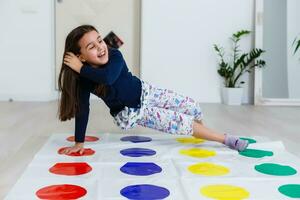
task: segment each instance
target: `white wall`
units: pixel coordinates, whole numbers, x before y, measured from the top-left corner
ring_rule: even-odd
[[[36,0],[7,0],[0,2],[0,24],[1,24],[0,39],[0,100],[7,100],[11,98],[15,100],[36,101],[50,100],[56,98],[56,93],[54,87],[54,73],[53,18],[53,0],[44,1]]]
[[[228,0],[224,1],[216,0],[143,0],[142,33],[142,74],[145,79],[161,86],[170,88],[193,97],[202,102],[220,102],[220,96],[219,88],[223,84],[217,73],[216,55],[212,48],[214,42],[228,47],[228,37],[234,32],[240,29],[253,29],[254,0]],[[56,98],[54,78],[53,13],[53,0],[9,0],[0,2],[0,22],[1,26],[0,37],[0,100],[6,100],[10,98],[17,100],[50,100]],[[253,96],[252,78],[246,88],[244,102],[250,101]],[[242,46],[248,49],[253,45],[253,35],[243,42]],[[166,55],[166,49],[170,50]],[[244,79],[248,79],[247,75]]]
[[[232,33],[242,29],[254,30],[254,0],[227,0],[225,1],[215,0],[143,0],[142,5],[142,33],[141,40],[142,44],[141,61],[141,78],[162,87],[173,89],[181,93],[192,97],[201,102],[220,102],[220,88],[223,82],[217,74],[217,57],[213,49],[213,44],[216,43],[228,47],[229,41],[228,39]],[[253,74],[248,82],[249,74],[243,77],[249,84],[244,85],[245,89],[244,103],[252,102],[253,96]],[[248,51],[254,44],[253,38],[254,32],[252,36],[244,39],[241,44],[244,50]]]

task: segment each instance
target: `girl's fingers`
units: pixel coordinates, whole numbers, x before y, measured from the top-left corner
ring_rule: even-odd
[[[64,57],[64,60],[70,60],[72,58],[66,57]]]
[[[68,59],[71,60],[73,58],[69,56],[65,56],[64,59]]]
[[[73,147],[69,147],[65,149],[63,149],[65,150],[60,153],[63,154],[69,154],[79,152],[81,154],[83,154],[84,149],[82,148]]]
[[[65,59],[71,60],[75,58],[74,57],[68,56],[66,56],[68,55],[64,56],[64,60]]]
[[[80,149],[76,148],[74,149],[72,149],[72,153],[75,152],[75,153],[80,151]]]
[[[62,152],[65,154],[69,154],[73,152],[72,148],[71,147],[64,150],[66,151]]]
[[[71,60],[71,57],[69,57],[65,56],[64,59],[65,60]]]
[[[71,62],[67,59],[64,59],[64,62]]]
[[[64,61],[64,65],[65,64],[69,66],[71,62],[71,60],[69,59],[64,59],[63,63]]]

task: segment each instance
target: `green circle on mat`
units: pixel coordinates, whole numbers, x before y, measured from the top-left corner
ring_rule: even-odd
[[[289,197],[294,198],[300,198],[300,185],[298,184],[285,184],[287,185],[283,185],[278,188],[279,192]]]
[[[256,143],[257,141],[253,139],[249,138],[240,137],[240,139],[245,140],[247,140],[249,144]]]
[[[248,157],[257,158],[261,158],[267,156],[273,156],[273,152],[271,151],[260,150],[254,149],[246,149],[243,151],[238,153],[241,155]]]
[[[287,166],[271,163],[265,163],[263,164],[257,165],[255,166],[255,170],[264,174],[279,176],[287,176],[296,174],[298,172],[295,169],[289,166]]]

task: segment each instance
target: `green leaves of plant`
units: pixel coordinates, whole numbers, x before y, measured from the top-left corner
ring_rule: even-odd
[[[247,30],[242,30],[240,31],[239,31],[233,34],[232,37],[234,39],[239,41],[242,36],[247,35],[251,33],[251,31]]]
[[[256,59],[261,56],[262,53],[265,52],[265,51],[261,49],[256,48],[254,49],[248,54],[247,55],[245,58],[244,62],[242,62],[243,68],[247,67],[254,59]],[[259,64],[260,62],[260,67],[264,67],[262,66],[261,65],[265,65],[265,61],[262,62],[262,60],[259,62]]]
[[[241,53],[240,55],[241,50],[238,48],[240,47],[238,43],[240,41],[241,37],[245,36],[251,33],[251,31],[246,30],[242,30],[233,34],[231,38],[230,38],[233,43],[232,65],[228,63],[230,62],[226,62],[224,58],[225,52],[224,53],[224,48],[214,44],[214,49],[217,53],[220,59],[219,64],[218,74],[225,79],[225,87],[236,87],[236,85],[239,79],[245,72],[249,72],[250,73],[253,68],[258,67],[260,68],[265,66],[265,61],[263,60],[258,60],[258,59],[261,55],[261,54],[265,52],[264,50],[256,48],[252,49],[249,53]],[[299,48],[300,44],[300,42],[299,42],[297,50]],[[245,82],[241,81],[240,83],[241,85]]]

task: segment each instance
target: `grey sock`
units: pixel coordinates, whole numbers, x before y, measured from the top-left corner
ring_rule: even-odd
[[[224,144],[230,148],[233,149],[240,151],[242,151],[246,149],[248,145],[248,141],[247,140],[243,140],[238,137],[230,135],[225,134],[225,140]]]

